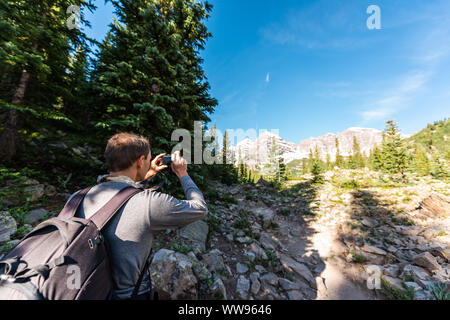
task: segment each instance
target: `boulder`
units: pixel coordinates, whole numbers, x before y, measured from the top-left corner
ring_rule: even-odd
[[[302,292],[298,290],[291,290],[287,292],[288,294],[288,299],[291,300],[304,300],[305,298]]]
[[[441,267],[434,256],[428,252],[425,252],[418,255],[417,255],[413,258],[413,262],[419,266],[421,266],[431,271],[435,270],[439,270],[442,268]]]
[[[17,229],[17,225],[15,220],[10,214],[8,211],[0,211],[0,242],[2,242],[10,240],[10,236],[14,233],[15,233]]]
[[[381,249],[371,245],[365,244],[361,249],[362,251],[372,253],[379,255],[386,255],[387,253],[387,252]]]
[[[248,271],[248,267],[244,264],[238,262],[236,265],[236,269],[237,273],[242,274],[247,272]]]
[[[207,266],[210,271],[218,272],[220,273],[226,270],[227,270],[223,258],[216,252],[210,252],[202,255],[202,260]]]
[[[277,286],[278,284],[278,276],[277,276],[273,273],[268,273],[266,274],[260,278],[261,280],[261,282],[267,283],[273,286]]]
[[[248,298],[248,292],[250,288],[250,282],[245,276],[241,275],[240,275],[237,281],[236,288],[237,299],[242,299],[244,300]]]
[[[210,294],[213,298],[217,298],[225,300],[227,300],[227,297],[226,288],[223,282],[220,278],[215,278],[215,279],[213,283],[209,289]]]
[[[373,228],[377,226],[378,226],[379,223],[374,219],[366,217],[364,217],[361,222],[364,226],[371,228]]]
[[[267,260],[268,258],[265,252],[257,243],[253,242],[250,246],[250,251],[254,253],[258,259],[259,258],[260,258],[264,260]]]
[[[442,196],[435,194],[431,195],[420,202],[420,206],[431,214],[434,215],[446,215],[450,214],[450,203],[446,198],[445,200]]]
[[[270,234],[265,232],[261,232],[260,238],[259,241],[262,247],[266,249],[266,250],[270,250],[274,251],[281,246],[281,245],[278,239],[274,236]]]
[[[311,288],[316,289],[317,289],[317,286],[316,281],[313,275],[309,269],[303,264],[296,261],[288,256],[284,254],[281,254],[280,260],[284,269],[290,272],[294,272],[303,279],[309,284]]]
[[[30,224],[34,224],[36,223],[48,214],[48,212],[47,210],[43,208],[41,208],[32,210],[27,214],[26,214],[24,218],[25,222],[29,223]]]
[[[180,229],[180,236],[188,240],[192,243],[194,247],[199,247],[201,250],[205,250],[205,245],[209,230],[209,227],[207,223],[201,220],[199,220],[186,226]]]
[[[152,276],[152,281],[155,291],[158,292],[159,298],[163,300],[178,300],[182,299],[187,300],[195,300],[198,298],[197,289],[197,279],[194,274],[192,268],[192,263],[188,256],[171,250],[161,249],[154,256],[150,268],[150,273]]]
[[[382,276],[382,279],[391,287],[396,290],[401,292],[404,291],[403,283],[400,279],[391,277],[389,276]]]
[[[261,284],[259,280],[260,275],[258,272],[254,272],[250,274],[251,285],[251,289],[250,289],[253,295],[256,295],[259,291],[261,287]]]
[[[38,185],[33,185],[25,188],[23,191],[25,196],[31,200],[32,202],[37,200],[45,194],[44,189],[45,191],[45,185],[43,184],[36,184]]]
[[[273,210],[269,208],[260,207],[258,208],[253,209],[253,213],[254,215],[259,217],[260,215],[262,218],[262,222],[263,228],[268,228],[270,225],[272,221],[275,214],[274,210]]]

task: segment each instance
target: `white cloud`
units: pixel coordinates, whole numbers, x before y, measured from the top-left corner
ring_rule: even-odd
[[[266,81],[268,84],[270,81],[270,77],[269,73],[267,73],[266,78],[265,82]]]
[[[428,71],[417,71],[402,78],[393,88],[381,93],[370,102],[368,104],[369,109],[360,113],[365,124],[370,121],[384,119],[394,114],[407,107],[416,94],[422,90],[431,77],[432,73]]]

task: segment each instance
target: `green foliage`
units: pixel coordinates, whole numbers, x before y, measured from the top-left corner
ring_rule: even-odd
[[[448,284],[442,283],[437,283],[433,285],[432,284],[431,289],[432,291],[437,300],[450,300],[450,293],[448,290]]]

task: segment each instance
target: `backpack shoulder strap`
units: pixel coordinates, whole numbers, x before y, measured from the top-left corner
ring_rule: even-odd
[[[59,218],[63,218],[68,219],[74,217],[77,210],[81,202],[84,198],[85,196],[92,187],[93,186],[91,186],[80,191],[74,195],[71,199],[64,207],[58,216]]]
[[[93,221],[100,231],[103,228],[119,209],[133,196],[138,193],[142,192],[143,190],[130,186],[120,190],[116,195],[95,213],[89,220]]]

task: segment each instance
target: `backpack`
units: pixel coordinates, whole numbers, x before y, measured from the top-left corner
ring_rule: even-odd
[[[76,218],[75,214],[81,202],[92,187],[81,190],[67,203],[57,217],[46,220],[38,225],[4,256],[0,263],[0,299],[17,300],[102,300],[112,298],[113,283],[111,273],[108,248],[101,231],[118,210],[134,195],[142,191],[131,186],[123,189],[92,216],[88,219]],[[136,296],[145,271],[148,265],[148,259],[133,293]]]

